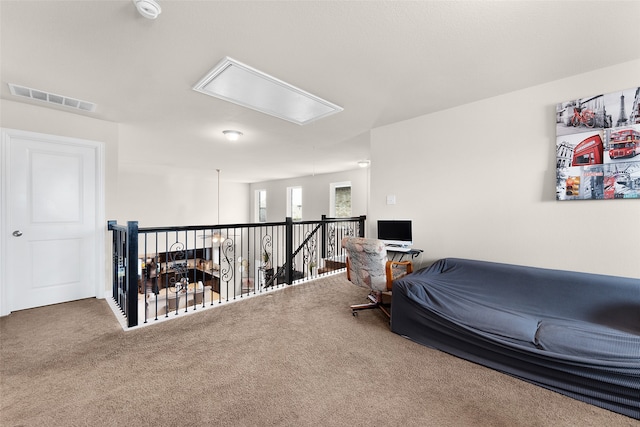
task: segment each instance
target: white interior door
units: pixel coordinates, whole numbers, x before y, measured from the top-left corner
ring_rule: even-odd
[[[6,244],[3,264],[6,269],[4,288],[9,312],[29,308],[97,296],[98,258],[99,203],[96,184],[100,181],[96,144],[46,135],[15,131],[3,132],[5,151],[8,161],[8,170],[4,173],[6,193],[4,199],[9,203],[4,212],[7,217],[4,222]]]

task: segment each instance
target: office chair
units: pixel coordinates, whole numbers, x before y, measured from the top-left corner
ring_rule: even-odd
[[[356,285],[370,289],[368,297],[370,303],[351,305],[352,313],[355,317],[360,310],[379,308],[390,318],[390,305],[382,301],[383,293],[390,294],[393,281],[414,271],[412,261],[391,261],[387,258],[387,254],[384,244],[381,240],[357,237],[344,237],[341,243],[347,254],[347,279]]]

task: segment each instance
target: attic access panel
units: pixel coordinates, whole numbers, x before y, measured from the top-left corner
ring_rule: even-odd
[[[339,112],[343,111],[343,108],[260,71],[239,62],[226,56],[220,63],[192,88],[196,91],[298,124],[303,125]]]

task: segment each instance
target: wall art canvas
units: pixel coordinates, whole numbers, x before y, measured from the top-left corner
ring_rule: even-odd
[[[640,199],[640,87],[558,103],[556,109],[556,200],[565,200]]]

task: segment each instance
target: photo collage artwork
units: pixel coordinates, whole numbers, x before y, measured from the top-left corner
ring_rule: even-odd
[[[640,199],[640,87],[559,103],[556,108],[556,200],[595,200],[618,199]]]

